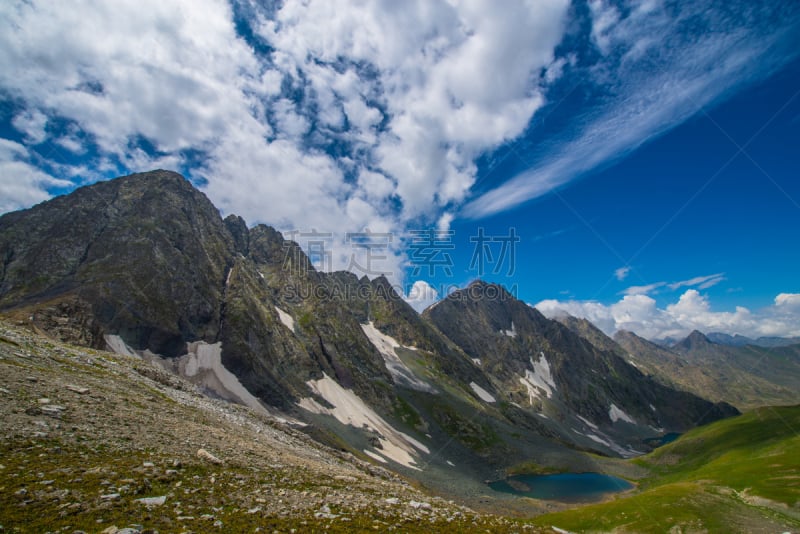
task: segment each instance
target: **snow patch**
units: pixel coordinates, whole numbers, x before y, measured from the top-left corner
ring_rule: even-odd
[[[387,369],[393,378],[398,384],[403,385],[416,390],[431,393],[436,393],[436,389],[416,376],[413,372],[397,355],[395,349],[402,346],[393,338],[380,332],[371,321],[369,323],[361,325],[363,331],[370,341],[383,357]]]
[[[604,445],[608,447],[612,447],[611,443],[593,434],[582,434],[584,435],[590,439],[596,442]]]
[[[477,394],[479,398],[485,402],[490,403],[495,403],[496,399],[487,391],[476,383],[472,382],[469,384],[473,391]]]
[[[595,424],[590,421],[579,415],[577,415],[578,420],[579,419],[591,428],[595,430],[599,429],[598,428]]]
[[[475,365],[480,367],[482,364],[482,362],[480,358],[472,358],[472,361]]]
[[[455,464],[452,462],[448,460],[446,462],[449,466],[454,467],[455,467]]]
[[[259,275],[262,278],[260,279],[264,279],[265,278],[264,274],[259,271],[257,271]]]
[[[125,343],[120,336],[116,335],[105,335],[104,339],[107,345],[108,350],[117,354],[128,356],[136,356],[135,351]]]
[[[536,360],[531,356],[530,361],[533,370],[526,370],[525,376],[519,378],[521,383],[528,389],[529,397],[529,402],[533,404],[533,399],[541,397],[541,391],[544,392],[547,398],[552,398],[553,390],[557,389],[553,378],[551,372],[549,364],[543,352],[540,352],[540,357]]]
[[[656,408],[651,404],[649,404],[650,409],[654,412],[656,412]]]
[[[279,316],[281,322],[294,333],[296,332],[295,327],[295,323],[293,317],[289,314],[275,305],[275,309]]]
[[[225,286],[228,287],[230,283],[232,274],[233,272],[233,268],[232,268],[228,270],[228,271],[226,279]]]
[[[243,404],[262,414],[268,415],[267,411],[258,399],[249,392],[241,383],[235,375],[225,368],[221,361],[221,343],[209,344],[202,341],[187,344],[187,354],[178,358],[174,362],[180,375],[190,379],[194,382],[206,387],[226,399]]]
[[[416,459],[417,452],[430,453],[429,449],[418,441],[392,427],[351,390],[344,388],[326,374],[323,374],[323,379],[307,381],[308,387],[316,394],[325,399],[334,408],[326,408],[322,406],[311,397],[301,399],[298,405],[302,408],[314,413],[330,415],[334,417],[343,424],[350,425],[356,428],[366,428],[377,434],[380,445],[379,453],[366,453],[377,460],[376,455],[388,458],[402,465],[417,470]]]
[[[369,450],[365,449],[363,452],[370,457],[381,463],[385,464],[389,463],[388,462],[385,458],[378,454]]]
[[[609,408],[608,414],[612,422],[623,421],[633,424],[637,423],[627,414],[613,403],[612,403]]]
[[[512,321],[510,330],[501,330],[501,332],[505,335],[509,337],[514,338],[518,335],[517,334],[514,323]]]

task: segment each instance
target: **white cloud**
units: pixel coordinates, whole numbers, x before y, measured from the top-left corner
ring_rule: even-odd
[[[619,268],[614,271],[614,274],[617,279],[617,280],[622,281],[627,277],[631,270],[631,266],[625,266]]]
[[[673,291],[685,287],[696,287],[699,289],[706,289],[718,284],[726,279],[723,272],[710,275],[700,276],[685,280],[670,283],[662,281],[644,285],[627,287],[621,294],[628,295],[649,294],[665,287]]]
[[[46,139],[46,128],[48,120],[46,115],[37,109],[33,109],[24,111],[18,114],[13,118],[12,123],[15,129],[24,134],[26,140],[33,144],[38,144]]]
[[[685,280],[668,284],[668,286],[672,291],[683,287],[689,287],[696,286],[700,289],[705,289],[713,286],[725,280],[724,273],[711,274],[713,275],[700,276]]]
[[[667,284],[664,282],[658,282],[650,284],[635,286],[631,286],[625,289],[622,293],[626,295],[645,295],[651,293],[656,290],[665,286]]]
[[[568,3],[563,0],[549,0],[542,2],[508,2],[500,10],[491,2],[463,2],[421,1],[404,3],[402,9],[392,3],[332,2],[287,2],[270,18],[263,18],[257,30],[276,50],[275,55],[284,71],[303,73],[312,89],[310,105],[318,107],[323,124],[337,129],[346,115],[352,129],[350,140],[369,145],[363,148],[373,155],[374,169],[395,182],[394,193],[402,203],[402,218],[434,217],[442,206],[462,200],[473,183],[476,170],[473,161],[478,154],[520,134],[543,100],[536,83],[538,72],[552,62],[554,46],[560,41]],[[356,75],[355,69],[336,64],[341,58],[374,67],[372,77]],[[387,123],[380,132],[376,127],[385,117]]]
[[[49,198],[48,188],[69,186],[69,182],[56,179],[40,170],[30,163],[30,156],[27,149],[23,145],[7,139],[0,138],[0,213],[27,207],[45,200]]]
[[[437,290],[427,282],[422,280],[417,280],[413,285],[405,299],[419,314],[425,309],[439,300],[439,295]]]
[[[783,17],[780,25],[775,25],[776,7],[767,4],[749,5],[739,13],[731,14],[712,7],[706,2],[684,2],[677,11],[665,8],[656,0],[626,4],[626,14],[603,0],[590,1],[593,41],[604,56],[597,63],[583,67],[583,82],[607,96],[591,108],[576,113],[576,120],[559,136],[552,134],[545,150],[527,155],[532,167],[471,201],[462,210],[463,217],[480,218],[507,210],[538,197],[595,168],[621,157],[683,122],[701,109],[728,95],[733,88],[768,76],[798,55],[798,49],[790,43],[797,30],[797,19]],[[684,32],[688,24],[705,26],[705,32]]]
[[[683,293],[677,301],[662,308],[658,307],[655,300],[645,295],[626,295],[618,302],[608,305],[592,301],[569,301],[545,300],[534,306],[549,318],[565,314],[588,319],[609,335],[618,330],[628,330],[648,339],[655,339],[667,337],[679,338],[687,335],[693,330],[699,330],[706,333],[721,332],[733,335],[738,334],[755,338],[762,336],[800,336],[800,295],[783,293],[777,296],[774,305],[755,311],[739,306],[732,312],[714,311],[708,298],[693,288]]]
[[[794,293],[781,293],[775,297],[774,303],[776,307],[780,307],[786,309],[800,309],[800,294]]]

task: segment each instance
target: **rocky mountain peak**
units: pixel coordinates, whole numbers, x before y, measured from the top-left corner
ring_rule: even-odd
[[[705,334],[697,330],[694,330],[683,340],[676,344],[673,348],[676,351],[685,353],[688,352],[698,350],[713,344]]]

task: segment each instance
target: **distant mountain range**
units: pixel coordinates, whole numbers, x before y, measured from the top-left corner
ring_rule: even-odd
[[[781,347],[800,344],[800,337],[767,337],[751,338],[737,334],[733,335],[717,332],[712,332],[705,335],[708,340],[716,344],[740,347],[748,345],[767,348]],[[684,340],[673,338],[662,338],[650,340],[654,343],[664,347],[670,348]]]
[[[588,322],[570,317],[552,321],[496,285],[476,281],[418,315],[384,278],[359,278],[349,272],[318,273],[299,246],[269,226],[249,226],[234,214],[223,219],[210,201],[179,174],[154,170],[92,185],[28,209],[0,216],[0,312],[7,319],[65,341],[148,359],[195,382],[208,392],[293,424],[317,440],[418,477],[444,492],[452,483],[476,484],[525,462],[551,469],[591,469],[587,451],[609,456],[634,456],[649,449],[652,438],[729,416],[760,402],[797,402],[800,347],[765,348],[720,346],[698,332],[668,350],[624,331],[611,339]]]

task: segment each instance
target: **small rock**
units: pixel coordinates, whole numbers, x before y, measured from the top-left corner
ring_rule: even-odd
[[[339,516],[331,513],[330,507],[326,504],[321,507],[319,511],[314,514],[315,518],[328,519],[333,519]]]
[[[66,408],[63,406],[58,405],[46,404],[40,408],[42,414],[55,418],[60,418],[63,412]]]
[[[137,529],[129,527],[127,527],[122,529],[118,530],[116,534],[141,534],[141,531]]]
[[[101,495],[101,500],[109,501],[112,500],[117,500],[121,497],[119,493],[111,493],[109,494]]]
[[[3,387],[0,387],[0,393],[1,393],[9,395],[12,393],[7,389]]]
[[[119,528],[115,526],[111,526],[101,531],[99,534],[119,534]]]
[[[399,498],[393,497],[389,498],[386,498],[385,501],[388,504],[395,505],[399,504],[400,501]]]
[[[204,449],[200,448],[196,453],[197,457],[205,460],[215,464],[221,464],[224,462]]]
[[[28,376],[27,378],[26,376],[26,380],[30,381],[28,382],[37,383],[38,381],[38,379],[37,378],[32,376]]]
[[[52,401],[48,398],[41,398],[36,401],[41,405],[48,404]]]
[[[150,462],[144,462],[143,465],[143,467],[147,468],[151,468],[154,467],[154,463]]]
[[[334,480],[351,483],[354,483],[358,481],[358,479],[352,476],[346,475],[336,475],[335,477],[334,475]]]
[[[428,510],[432,509],[432,507],[429,503],[425,502],[418,502],[413,500],[408,503],[409,507],[416,509],[424,509]]]
[[[88,393],[89,389],[85,387],[69,384],[65,386],[66,389],[71,391],[82,395]]]
[[[164,504],[166,500],[166,496],[160,496],[156,497],[150,497],[135,499],[139,503],[149,507],[154,506],[160,506]]]

